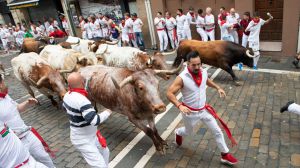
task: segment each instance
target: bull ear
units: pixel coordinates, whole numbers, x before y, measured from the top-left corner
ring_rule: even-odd
[[[87,66],[87,62],[88,62],[87,58],[79,58],[77,61],[77,63],[83,66]]]

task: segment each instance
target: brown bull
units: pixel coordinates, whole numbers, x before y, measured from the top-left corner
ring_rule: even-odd
[[[104,107],[127,116],[132,123],[143,131],[151,138],[157,150],[164,153],[164,145],[168,144],[160,137],[155,126],[154,119],[155,116],[165,111],[166,107],[159,95],[159,83],[155,76],[157,74],[165,73],[171,75],[179,72],[181,65],[179,68],[172,70],[157,70],[147,69],[139,71],[131,71],[125,68],[108,67],[101,65],[95,65],[80,69],[81,75],[88,81],[87,88],[91,100],[104,106]],[[144,120],[148,122],[150,127],[145,126]]]
[[[12,59],[11,63],[14,71],[14,73],[18,80],[20,80],[23,85],[28,91],[31,96],[35,97],[33,92],[30,86],[36,87],[39,91],[48,97],[51,101],[53,105],[57,106],[57,102],[56,102],[53,97],[55,91],[61,99],[66,92],[64,80],[61,75],[61,73],[67,73],[71,71],[58,71],[52,68],[48,63],[41,59],[37,53],[30,52],[32,53],[24,53]]]
[[[198,51],[200,55],[202,63],[210,65],[222,69],[230,74],[235,82],[238,79],[232,69],[232,66],[238,63],[242,63],[249,67],[253,67],[253,56],[249,54],[249,50],[233,42],[217,40],[218,41],[210,41],[206,42],[194,40],[182,40],[177,50],[177,56],[175,59],[173,66],[179,66],[181,59],[187,60],[186,55],[191,51]]]

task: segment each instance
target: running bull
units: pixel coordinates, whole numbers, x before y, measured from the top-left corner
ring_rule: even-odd
[[[194,40],[182,40],[177,50],[177,56],[174,61],[173,66],[175,67],[179,65],[182,59],[187,60],[186,55],[191,51],[198,51],[200,55],[202,63],[210,65],[222,69],[230,74],[236,84],[238,84],[237,79],[238,79],[232,69],[232,66],[238,63],[242,63],[249,67],[253,67],[253,55],[251,55],[249,50],[239,45],[232,42],[219,40],[215,41],[210,41],[206,42]]]
[[[158,152],[164,152],[164,146],[168,144],[159,135],[154,122],[154,117],[158,114],[163,113],[166,109],[166,107],[159,95],[159,82],[155,75],[164,73],[170,75],[178,73],[182,66],[180,66],[176,69],[170,70],[159,70],[147,69],[139,71],[133,71],[123,68],[110,67],[102,65],[95,65],[82,68],[79,71],[86,81],[88,81],[85,88],[88,90],[90,99],[94,102],[98,103],[109,109],[127,116],[132,123],[143,131],[151,138]],[[149,127],[145,125],[144,121],[148,121]]]

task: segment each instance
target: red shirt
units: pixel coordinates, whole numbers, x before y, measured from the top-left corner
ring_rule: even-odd
[[[245,29],[249,26],[247,25],[251,22],[251,18],[249,18],[248,21],[244,19],[242,20],[241,20],[240,24],[242,28],[243,26],[244,32],[245,35],[249,35],[250,33],[250,31],[245,32]]]
[[[62,38],[66,36],[66,35],[63,31],[59,30],[57,30],[49,34],[49,37]]]

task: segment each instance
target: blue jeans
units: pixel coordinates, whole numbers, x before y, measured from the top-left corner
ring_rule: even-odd
[[[144,44],[142,32],[135,32],[135,35],[136,41],[139,47],[140,46],[145,47]]]

